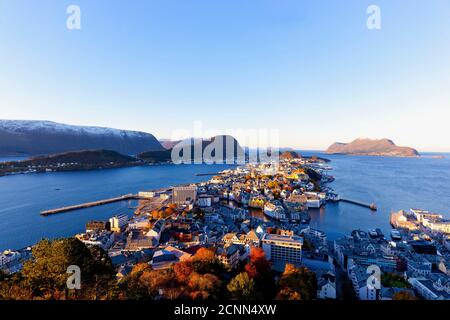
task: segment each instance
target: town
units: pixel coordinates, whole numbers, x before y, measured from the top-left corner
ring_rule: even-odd
[[[450,300],[450,221],[439,214],[417,209],[392,213],[390,220],[393,230],[389,236],[385,236],[380,229],[355,230],[343,238],[329,241],[325,232],[311,228],[308,209],[322,207],[329,201],[341,201],[329,184],[335,179],[327,173],[330,169],[325,159],[301,157],[288,152],[282,155],[278,163],[266,163],[248,164],[217,173],[205,182],[138,193],[139,203],[132,218],[125,214],[114,215],[107,221],[88,221],[85,232],[74,236],[88,247],[99,247],[107,253],[114,267],[117,284],[124,283],[139,270],[174,271],[177,277],[183,268],[201,256],[206,256],[218,263],[222,271],[221,281],[228,281],[227,288],[233,298],[250,299],[261,296],[247,294],[253,286],[251,267],[266,263],[270,270],[269,282],[278,284],[279,288],[273,299],[336,299],[391,300],[411,299]],[[0,254],[0,270],[10,275],[20,272],[25,261],[32,259],[32,247],[19,251],[9,250]],[[154,299],[181,298],[173,294],[162,284],[156,284]],[[290,286],[286,278],[298,274],[299,286],[308,286],[308,290]],[[219,277],[205,270],[203,276],[209,275],[208,280],[220,282]],[[189,270],[187,277],[202,276],[201,272]],[[243,282],[249,287],[242,291]],[[366,206],[374,210],[375,204]],[[210,294],[200,296],[209,299]]]

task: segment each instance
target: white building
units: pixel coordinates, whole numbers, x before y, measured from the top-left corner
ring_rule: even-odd
[[[209,207],[211,206],[213,202],[213,198],[212,196],[202,195],[198,197],[197,203],[199,207]]]
[[[163,219],[159,219],[161,220],[156,221],[152,228],[152,229],[149,230],[146,235],[147,237],[151,237],[155,239],[159,242],[161,235],[165,229],[165,220]]]
[[[423,210],[417,209],[410,209],[410,211],[419,222],[422,223],[424,219],[435,218],[437,218],[442,219],[442,215],[430,212],[430,211]]]
[[[448,280],[443,282],[440,278],[435,281],[422,277],[416,278],[410,278],[408,281],[418,293],[421,297],[427,300],[450,300],[450,283]]]
[[[96,246],[100,247],[105,250],[109,249],[112,245],[115,239],[114,234],[115,233],[104,231],[100,232],[92,232],[81,234],[76,235],[75,237],[86,245],[89,246]]]
[[[145,229],[150,228],[151,224],[147,217],[143,217],[141,218],[136,218],[132,220],[128,223],[128,229],[132,230],[137,229]]]
[[[334,274],[328,273],[326,273],[318,277],[317,284],[317,297],[320,299],[336,299],[336,280]]]
[[[432,268],[432,263],[420,255],[411,255],[413,256],[407,258],[407,271],[417,276],[423,277],[428,275],[431,274]]]
[[[138,196],[141,198],[142,198],[150,199],[157,196],[157,193],[153,191],[140,191],[142,192],[138,192]]]
[[[301,264],[302,258],[302,252],[303,240],[301,237],[293,235],[292,236],[271,234],[265,234],[263,236],[261,241],[263,249],[266,255],[267,259],[276,262],[290,263],[296,265]]]
[[[110,230],[115,232],[119,232],[127,225],[128,221],[128,216],[124,214],[120,215],[117,215],[109,219],[110,225]]]
[[[240,254],[239,249],[237,245],[232,244],[232,245],[223,248],[219,247],[216,253],[216,256],[220,262],[230,269],[234,269],[237,267],[240,260]]]
[[[17,261],[21,258],[21,254],[18,252],[16,251],[6,250],[2,253],[0,253],[0,268],[5,267],[9,264]]]
[[[197,197],[197,187],[195,186],[181,186],[179,187],[173,187],[172,196],[172,202],[176,204],[183,204],[191,202],[195,202]]]
[[[368,279],[370,275],[367,271],[367,268],[355,264],[350,266],[348,270],[348,276],[352,282],[355,293],[359,300],[379,300],[381,285],[379,290],[373,285],[368,285]]]

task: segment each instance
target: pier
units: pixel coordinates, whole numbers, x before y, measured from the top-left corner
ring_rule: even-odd
[[[342,198],[341,198],[337,201],[340,201],[350,203],[356,205],[357,205],[368,208],[374,211],[377,211],[377,207],[374,203],[370,204],[369,204],[354,200]]]
[[[54,209],[42,211],[40,213],[41,215],[46,216],[65,212],[88,208],[102,205],[121,201],[130,200],[140,199],[139,195],[133,194],[129,194],[118,197],[90,202],[85,203],[76,205],[68,206]]]
[[[196,176],[208,176],[221,175],[221,173],[219,172],[211,172],[209,173],[197,173]]]

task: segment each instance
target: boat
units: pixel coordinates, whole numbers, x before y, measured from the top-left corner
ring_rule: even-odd
[[[374,229],[370,229],[369,232],[369,236],[372,238],[378,238],[378,236],[379,236],[377,231]]]
[[[384,238],[384,234],[382,232],[380,228],[376,228],[375,230],[377,233],[379,238]]]
[[[399,231],[395,229],[394,228],[391,232],[391,236],[392,240],[397,241],[402,239],[401,235]]]

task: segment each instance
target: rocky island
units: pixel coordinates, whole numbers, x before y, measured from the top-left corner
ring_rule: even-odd
[[[372,156],[381,156],[404,157],[415,157],[419,156],[419,152],[413,148],[396,146],[392,140],[386,139],[357,139],[349,143],[341,143],[337,142],[331,145],[326,151],[326,153],[331,154],[363,155]]]

